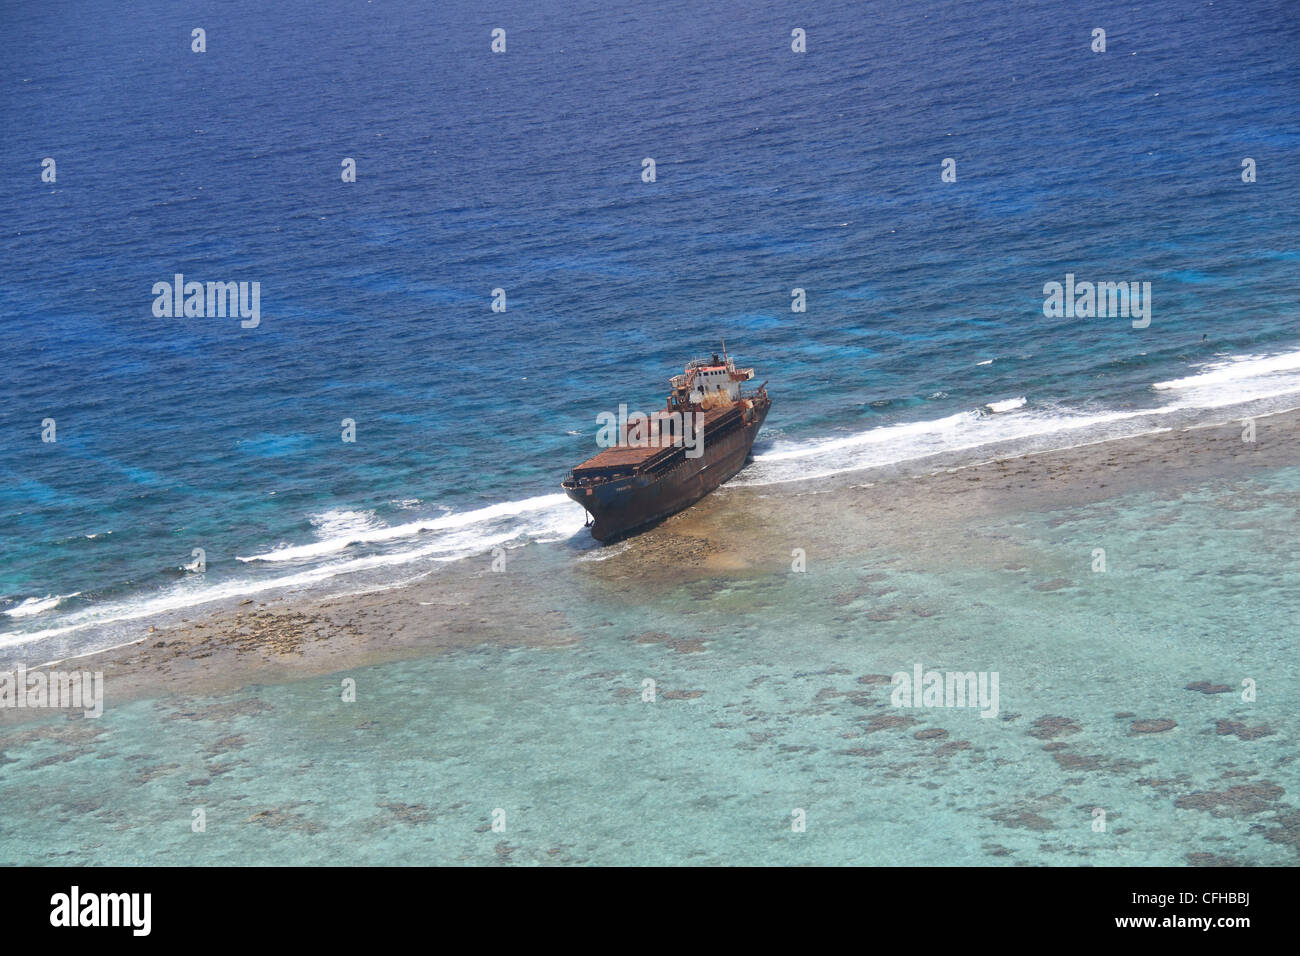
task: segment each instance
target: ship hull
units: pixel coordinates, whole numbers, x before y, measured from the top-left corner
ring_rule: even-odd
[[[613,541],[672,515],[690,506],[737,474],[745,466],[754,441],[770,407],[770,402],[755,407],[752,421],[714,441],[705,440],[703,454],[696,459],[686,458],[664,475],[635,474],[614,479],[588,488],[564,486],[567,495],[586,509],[594,520],[590,529],[593,537],[603,543]]]

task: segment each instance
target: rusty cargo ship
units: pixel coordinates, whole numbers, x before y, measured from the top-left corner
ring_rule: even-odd
[[[735,475],[749,459],[750,450],[771,406],[765,383],[752,390],[741,386],[755,377],[753,368],[738,369],[724,349],[722,359],[715,353],[710,360],[698,359],[687,364],[682,374],[670,378],[671,389],[665,408],[650,415],[630,416],[617,427],[617,442],[574,468],[561,485],[568,496],[587,509],[592,537],[605,543],[645,527],[691,505]]]

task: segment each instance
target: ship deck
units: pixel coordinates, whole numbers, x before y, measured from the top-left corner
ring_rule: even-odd
[[[637,447],[620,445],[606,449],[573,468],[573,477],[579,479],[618,472],[630,472],[650,464],[654,460],[680,449],[681,445]],[[741,405],[736,404],[725,407],[704,411],[703,429],[706,441],[708,432],[732,417],[740,415]]]

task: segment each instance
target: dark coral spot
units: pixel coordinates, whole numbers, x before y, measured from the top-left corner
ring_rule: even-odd
[[[1216,734],[1222,736],[1231,735],[1236,736],[1240,739],[1246,741],[1273,735],[1275,731],[1265,725],[1252,728],[1247,726],[1242,722],[1219,719],[1216,725]]]
[[[969,741],[961,740],[953,740],[945,743],[936,748],[935,753],[938,756],[949,756],[960,751],[972,749],[973,745]]]
[[[884,714],[878,714],[871,717],[864,731],[865,734],[887,729],[904,728],[917,724],[917,719],[906,715]]]
[[[1063,716],[1049,715],[1035,719],[1032,729],[1027,733],[1040,739],[1052,739],[1059,736],[1064,736],[1080,732],[1082,728],[1075,719]]]
[[[870,749],[859,747],[835,751],[836,754],[843,755],[863,757],[872,756],[881,752],[877,749]]]
[[[1058,590],[1073,585],[1070,580],[1063,578],[1057,578],[1046,581],[1040,582],[1034,585],[1034,590],[1042,592],[1049,592]]]
[[[1207,695],[1214,694],[1218,694],[1230,692],[1233,688],[1228,685],[1220,685],[1212,684],[1206,680],[1187,684],[1184,689],[1191,691],[1197,691]]]
[[[1254,814],[1269,810],[1284,792],[1283,788],[1269,782],[1233,786],[1221,791],[1202,791],[1182,796],[1175,800],[1175,806],[1182,809],[1205,810],[1218,817]]]

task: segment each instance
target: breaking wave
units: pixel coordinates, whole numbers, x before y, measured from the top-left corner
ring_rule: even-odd
[[[743,485],[764,485],[828,477],[846,472],[904,463],[947,453],[967,452],[994,446],[1011,446],[1010,453],[1057,448],[1146,433],[1172,426],[1179,414],[1259,402],[1267,412],[1289,407],[1300,394],[1300,350],[1271,356],[1240,356],[1202,365],[1195,375],[1152,384],[1152,392],[1169,400],[1155,407],[1123,410],[1071,408],[1054,404],[1030,405],[1024,397],[993,401],[975,409],[933,420],[878,426],[842,437],[810,440],[779,439],[755,455],[754,462],[732,483]]]
[[[37,615],[56,608],[63,600],[77,596],[82,592],[74,592],[67,595],[47,595],[42,598],[31,597],[24,600],[14,607],[3,612],[7,617],[20,618]]]

